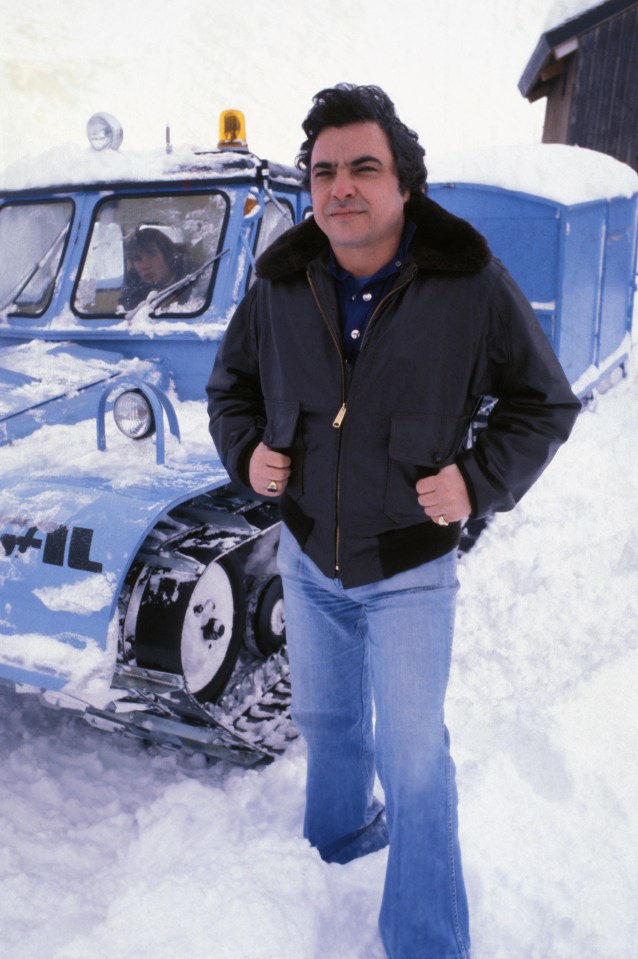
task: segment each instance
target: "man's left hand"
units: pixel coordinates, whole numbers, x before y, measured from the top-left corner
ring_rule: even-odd
[[[454,463],[441,469],[438,474],[420,479],[416,485],[418,501],[429,518],[442,525],[463,520],[469,516],[472,508],[463,476],[459,469]]]

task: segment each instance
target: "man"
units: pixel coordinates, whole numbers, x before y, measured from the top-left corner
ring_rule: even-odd
[[[211,432],[231,477],[263,495],[279,496],[283,521],[279,553],[293,689],[293,716],[308,745],[306,836],[326,861],[343,863],[390,843],[379,925],[389,959],[467,959],[470,953],[468,914],[457,834],[455,781],[442,711],[450,661],[456,588],[456,551],[464,518],[511,508],[543,470],[570,431],[580,406],[521,292],[473,228],[426,198],[424,153],[415,135],[396,117],[393,104],[379,88],[341,85],[318,93],[303,126],[306,138],[297,161],[310,183],[314,216],[278,239],[258,261],[258,280],[230,322],[209,382]],[[472,449],[463,448],[468,427],[483,395],[499,397],[489,422]],[[376,769],[384,791],[385,807],[372,795]]]

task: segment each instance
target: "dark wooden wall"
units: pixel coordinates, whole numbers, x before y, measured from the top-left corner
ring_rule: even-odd
[[[585,147],[607,153],[638,170],[638,8],[634,7],[580,36],[578,50],[569,59],[566,72],[561,76],[554,78],[548,95],[543,142],[561,142]]]

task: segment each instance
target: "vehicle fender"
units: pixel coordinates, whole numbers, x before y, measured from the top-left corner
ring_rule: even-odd
[[[128,359],[117,353],[69,343],[53,343],[34,340],[24,344],[0,347],[0,445],[31,435],[43,424],[52,425],[57,423],[72,424],[94,415],[97,405],[96,397],[110,385],[114,389],[119,381],[132,378],[155,385],[166,386],[167,376],[160,361]]]
[[[53,690],[80,688],[84,700],[92,690],[97,696],[108,689],[117,659],[117,600],[127,572],[139,548],[159,516],[193,496],[219,485],[226,477],[178,495],[159,485],[91,488],[68,477],[43,482],[40,476],[37,482],[27,480],[4,490],[0,523],[0,678]]]

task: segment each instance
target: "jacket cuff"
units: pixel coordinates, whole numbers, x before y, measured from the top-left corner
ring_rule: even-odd
[[[249,469],[250,461],[255,450],[261,441],[261,435],[247,444],[239,454],[236,461],[234,471],[236,475],[233,478],[249,489],[252,489],[249,478]]]
[[[471,516],[476,519],[486,517],[497,511],[509,511],[516,505],[516,500],[510,489],[499,483],[491,482],[477,461],[474,451],[470,449],[464,453],[457,461],[457,465],[465,479],[472,508]]]
[[[455,462],[464,480],[471,506],[471,511],[470,515],[473,519],[478,517],[478,507],[475,489],[471,474],[466,467],[466,459],[460,458]]]

